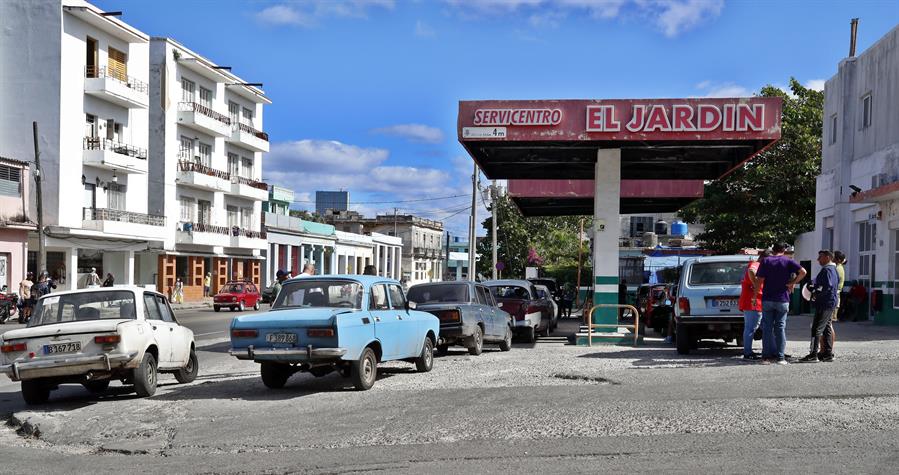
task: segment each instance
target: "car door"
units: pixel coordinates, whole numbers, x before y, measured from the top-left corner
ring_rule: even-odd
[[[424,339],[423,327],[416,317],[407,310],[405,296],[401,287],[395,283],[388,285],[388,293],[390,301],[390,306],[394,317],[398,323],[396,327],[399,339],[399,347],[403,357],[411,357],[419,355]]]
[[[388,297],[387,286],[383,283],[379,283],[371,286],[370,305],[370,311],[375,327],[375,335],[382,347],[382,360],[397,359],[401,353],[399,333],[398,327],[401,321],[396,318],[395,312],[391,309]]]
[[[179,367],[185,365],[187,361],[190,349],[190,343],[189,330],[178,323],[170,306],[166,298],[161,295],[156,295],[157,301],[163,321],[169,324],[172,332],[171,347],[171,357],[172,363]]]
[[[500,337],[495,315],[495,308],[490,305],[489,293],[484,286],[474,285],[478,306],[478,310],[485,327],[486,337],[491,339]]]
[[[161,311],[155,294],[149,293],[144,293],[143,297],[144,301],[145,317],[153,332],[158,350],[158,367],[169,367],[172,363],[172,341],[174,337],[174,329],[172,324],[163,320],[163,316]]]
[[[253,307],[259,303],[260,299],[260,294],[258,288],[253,284],[248,284],[249,294],[249,301],[248,306]]]

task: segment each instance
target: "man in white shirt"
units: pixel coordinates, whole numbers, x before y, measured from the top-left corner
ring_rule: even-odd
[[[315,267],[314,265],[310,263],[306,263],[303,268],[303,272],[296,277],[302,278],[305,277],[314,276],[315,274]]]

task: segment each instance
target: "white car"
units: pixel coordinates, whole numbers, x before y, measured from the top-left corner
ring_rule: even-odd
[[[50,391],[65,383],[80,383],[89,391],[97,393],[105,390],[113,378],[134,386],[135,392],[143,398],[155,394],[158,372],[173,373],[179,382],[188,383],[194,380],[198,371],[193,332],[178,323],[164,295],[133,286],[116,286],[54,293],[43,296],[37,301],[27,327],[5,332],[0,338],[0,369],[14,381],[22,381],[22,394],[26,404],[39,404],[48,401]]]

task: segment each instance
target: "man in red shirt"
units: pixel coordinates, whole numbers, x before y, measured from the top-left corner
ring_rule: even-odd
[[[743,358],[749,360],[756,360],[760,359],[760,355],[752,351],[755,330],[758,329],[762,316],[762,305],[761,301],[762,291],[762,286],[757,283],[756,273],[761,263],[768,255],[768,251],[761,251],[757,260],[750,261],[748,265],[742,281],[742,288],[739,303],[739,310],[744,313],[743,352]],[[756,293],[754,289],[758,284],[758,291]]]

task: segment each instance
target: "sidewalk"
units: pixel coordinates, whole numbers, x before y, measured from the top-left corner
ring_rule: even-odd
[[[204,298],[202,301],[179,303],[181,304],[175,303],[170,301],[170,305],[174,311],[198,309],[207,308],[212,308],[212,297],[208,298]]]

